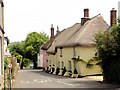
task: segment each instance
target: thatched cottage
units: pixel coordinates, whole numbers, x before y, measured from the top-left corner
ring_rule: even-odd
[[[95,40],[94,36],[100,32],[103,32],[108,30],[109,26],[100,14],[97,15],[91,18],[89,18],[89,9],[84,9],[84,16],[85,17],[81,18],[81,23],[77,23],[73,25],[73,26],[66,29],[62,31],[58,37],[54,40],[51,46],[47,51],[49,53],[48,60],[48,64],[50,69],[53,69],[50,71],[54,74],[62,75],[67,76],[69,76],[68,71],[71,71],[72,75],[71,77],[84,76],[89,75],[101,74],[101,68],[98,66],[94,66],[91,70],[90,68],[86,68],[86,66],[84,63],[80,62],[74,63],[76,62],[72,59],[74,58],[78,58],[83,60],[86,61],[86,62],[94,57],[95,57],[96,52],[96,48],[94,40]],[[114,10],[111,10],[111,20],[110,25],[112,25],[116,23],[116,10],[112,9]],[[75,74],[75,69],[76,67],[77,75],[77,76]]]

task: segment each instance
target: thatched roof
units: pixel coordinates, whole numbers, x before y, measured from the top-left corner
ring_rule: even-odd
[[[73,25],[73,26],[63,30],[55,39],[51,46],[48,50],[47,52],[49,53],[53,53],[54,55],[55,51],[55,47],[57,46],[58,47],[64,44],[77,30],[79,30],[81,25],[79,24],[81,23],[77,23]]]
[[[48,42],[44,42],[42,46],[41,45],[41,49],[46,50],[50,47],[51,43],[50,44],[50,39]]]
[[[60,46],[64,47],[79,46],[92,46],[96,44],[94,42],[95,38],[94,38],[96,33],[97,35],[99,32],[108,30],[109,26],[105,21],[101,15],[100,14],[96,16],[87,21],[82,27],[81,25],[81,27],[74,35],[73,34],[71,38],[68,39],[70,40],[68,40],[62,45]]]
[[[82,27],[80,24],[81,23],[77,23],[71,27],[68,28],[62,31],[54,41],[51,46],[48,50],[47,52],[50,53],[54,54],[55,52],[55,48],[63,47],[67,47],[82,46],[91,46],[95,45],[94,40],[95,40],[94,36],[95,38],[95,34],[99,33],[101,31],[107,31],[109,27],[109,26],[100,14],[96,16],[87,21]]]
[[[49,41],[43,43],[43,45],[41,47],[42,50],[48,50],[51,45],[50,39]],[[57,34],[55,35],[55,39],[59,34],[63,31],[61,31],[57,32]]]

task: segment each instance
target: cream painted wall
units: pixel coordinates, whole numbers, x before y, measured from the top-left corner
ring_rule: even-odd
[[[69,47],[67,48],[63,48],[62,51],[62,57],[59,55],[61,55],[61,51],[59,47],[57,50],[57,53],[55,55],[51,54],[49,54],[48,59],[49,64],[47,64],[52,66],[55,65],[55,68],[58,67],[58,62],[60,62],[60,68],[64,68],[62,66],[62,62],[64,62],[64,65],[68,71],[70,67],[69,64],[70,61],[71,63],[71,69],[73,73],[75,66],[73,59],[72,61],[72,59],[74,55],[74,51],[73,47]],[[82,59],[86,61],[87,61],[95,56],[95,51],[96,51],[95,47],[75,47],[76,57],[76,59],[79,55],[81,60]],[[98,74],[102,74],[101,69],[99,66],[94,66],[92,69],[86,68],[86,65],[84,63],[78,62],[76,65],[77,70],[79,75],[82,76],[91,75]]]
[[[79,55],[81,59],[85,60],[86,61],[90,60],[91,59],[95,56],[96,50],[96,48],[94,47],[76,47],[77,57]],[[86,65],[81,63],[82,62],[78,62],[77,65],[79,69],[79,74],[82,76],[87,75],[101,74],[102,74],[101,69],[99,66],[94,66],[92,69],[86,68]],[[79,67],[80,67],[81,68],[79,68]]]
[[[62,57],[60,57],[60,50],[59,48],[57,54],[58,52],[58,61],[62,62],[63,61],[64,61],[64,65],[68,71],[69,68],[69,64],[68,66],[70,60],[71,62],[72,73],[74,70],[74,66],[75,68],[74,63],[72,59],[74,55],[74,52],[73,47],[68,47],[70,48],[63,48],[62,53]],[[80,58],[86,61],[87,61],[93,57],[95,56],[95,49],[96,51],[95,47],[75,47],[76,55],[76,59],[79,55],[80,57]],[[78,74],[81,76],[90,75],[97,74],[101,74],[100,67],[96,66],[95,67],[91,69],[87,69],[85,64],[84,64],[80,62],[78,62],[76,66],[77,68]]]
[[[52,54],[49,54],[48,57],[48,67],[49,65],[53,66],[54,62],[54,57],[56,57]]]

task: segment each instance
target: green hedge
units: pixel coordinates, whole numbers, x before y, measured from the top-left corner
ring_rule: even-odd
[[[100,65],[103,71],[103,76],[105,77],[103,77],[105,82],[114,83],[120,83],[120,24],[118,21],[118,25],[116,25],[111,28],[110,28],[108,32],[104,32],[100,33],[94,38],[96,38],[97,52],[98,50],[97,54],[99,59]]]

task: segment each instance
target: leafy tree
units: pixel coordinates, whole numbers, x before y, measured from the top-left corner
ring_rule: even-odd
[[[17,59],[17,64],[18,62],[21,66],[22,61],[22,57],[19,53],[16,57]]]
[[[114,25],[113,28],[112,26],[108,32],[99,33],[99,34],[95,36],[96,40],[96,42],[98,54],[99,63],[103,71],[104,80],[105,82],[109,82],[120,83],[120,22],[118,22],[118,25]]]
[[[34,64],[34,68],[37,68],[37,54],[39,51],[40,46],[44,43],[42,42],[44,42],[49,40],[48,36],[44,33],[41,33],[33,32],[28,34],[26,39],[25,42],[25,57],[31,60],[33,60]]]
[[[24,57],[25,52],[24,54],[25,51],[24,46],[25,44],[23,40],[22,42],[18,42],[10,43],[8,46],[9,49],[10,47],[10,51],[12,55],[16,55],[14,54],[18,53]]]
[[[24,67],[28,67],[30,64],[31,62],[32,61],[26,58],[24,58],[23,61],[23,65]]]
[[[23,66],[23,60],[21,60],[21,55],[23,59],[26,58],[32,60],[34,63],[34,68],[37,68],[37,54],[39,51],[40,46],[44,43],[42,42],[48,41],[49,40],[48,36],[44,33],[43,33],[32,32],[28,34],[25,40],[26,41],[18,42],[11,43],[7,46],[10,48],[10,51],[12,55],[17,57],[18,58],[18,62],[20,62],[21,66],[21,70]]]

